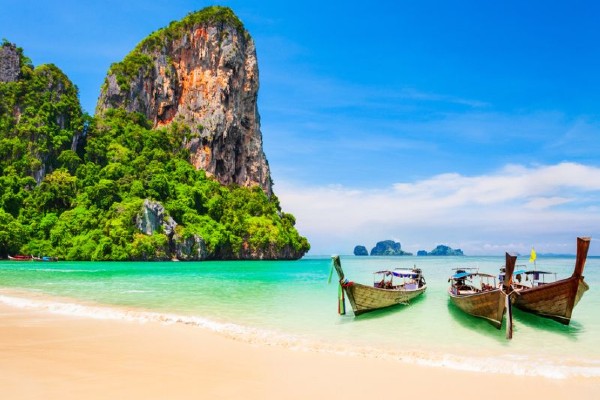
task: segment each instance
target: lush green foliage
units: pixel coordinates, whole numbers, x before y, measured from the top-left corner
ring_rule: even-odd
[[[111,64],[110,72],[116,76],[117,83],[122,91],[126,91],[130,89],[130,83],[140,72],[147,73],[152,65],[152,59],[147,55],[140,52],[135,52],[135,51],[128,54],[122,62]]]
[[[43,65],[34,69],[27,58],[23,57],[21,48],[19,51],[21,58],[21,79],[15,82],[0,83],[0,175],[6,175],[7,169],[21,177],[39,175],[43,166],[54,168],[59,166],[58,158],[63,151],[70,150],[74,133],[83,131],[84,119],[77,95],[77,89],[59,69],[53,65]]]
[[[177,21],[173,21],[166,27],[154,32],[137,45],[135,51],[150,51],[163,45],[165,40],[172,41],[181,37],[192,30],[192,28],[200,26],[217,25],[228,25],[236,29],[238,33],[244,37],[248,37],[248,34],[240,20],[230,8],[221,6],[210,6],[200,10],[189,14],[184,18]]]
[[[174,122],[167,128],[153,130],[144,116],[114,109],[95,119],[82,115],[76,88],[55,66],[43,66],[33,69],[23,56],[22,78],[18,82],[0,83],[0,256],[18,253],[54,256],[64,259],[95,260],[167,259],[173,256],[173,238],[159,230],[150,235],[143,234],[136,226],[135,222],[145,198],[160,202],[177,224],[175,234],[181,238],[201,237],[206,244],[207,258],[218,259],[251,258],[259,254],[269,258],[281,254],[300,256],[310,248],[307,240],[296,232],[294,217],[281,211],[278,200],[274,195],[268,198],[260,188],[225,187],[194,168],[188,161],[189,155],[182,143],[191,139],[190,128]],[[81,135],[79,148],[71,149],[73,138]]]

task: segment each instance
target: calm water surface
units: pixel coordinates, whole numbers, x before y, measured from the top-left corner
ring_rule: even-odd
[[[347,301],[348,315],[337,315],[337,280],[334,274],[331,284],[327,283],[331,268],[331,258],[323,256],[306,258],[291,262],[127,262],[61,262],[53,263],[0,261],[0,301],[23,307],[36,307],[51,311],[99,318],[154,319],[200,325],[239,339],[318,351],[327,351],[397,359],[424,364],[471,370],[481,370],[562,378],[573,376],[600,377],[600,258],[588,257],[584,274],[590,287],[574,311],[570,326],[514,310],[514,340],[506,341],[504,330],[498,331],[485,321],[466,315],[450,304],[446,291],[452,267],[479,267],[481,272],[496,274],[505,257],[366,257],[342,256],[342,264],[348,280],[372,284],[372,272],[380,269],[417,266],[423,269],[428,285],[427,293],[408,305],[369,313],[355,318]],[[575,261],[574,257],[538,257],[536,268],[556,272],[561,279],[571,275]],[[21,296],[18,291],[54,296]],[[531,266],[525,258],[516,263]]]

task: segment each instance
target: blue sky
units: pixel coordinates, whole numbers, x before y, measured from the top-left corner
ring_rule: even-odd
[[[214,4],[228,5],[238,15],[256,42],[260,73],[259,109],[265,150],[282,208],[296,216],[298,229],[312,244],[311,254],[349,253],[359,243],[370,249],[380,240],[398,240],[405,251],[429,250],[440,244],[462,249],[467,255],[515,253],[527,254],[533,245],[539,253],[575,253],[575,236],[593,236],[590,255],[600,255],[600,25],[600,5],[593,1],[373,1],[224,1],[217,3],[198,1],[92,1],[78,0],[16,1],[0,0],[0,36],[21,46],[35,64],[56,63],[79,88],[82,105],[92,114],[103,79],[111,63],[121,60],[143,37],[192,11]]]

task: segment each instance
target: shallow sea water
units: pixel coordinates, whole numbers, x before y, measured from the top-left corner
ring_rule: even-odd
[[[341,256],[342,263],[347,279],[371,285],[373,272],[380,269],[417,266],[422,269],[429,285],[425,294],[407,306],[402,305],[354,317],[350,305],[346,300],[347,315],[337,315],[337,278],[334,272],[331,283],[327,283],[331,270],[331,257],[312,256],[296,261],[206,262],[22,262],[0,261],[0,302],[16,306],[42,309],[52,312],[96,318],[163,321],[167,323],[185,323],[212,330],[239,340],[289,347],[309,351],[331,352],[401,360],[420,364],[497,373],[543,376],[552,378],[585,377],[600,377],[600,257],[588,257],[584,274],[590,288],[575,309],[570,326],[515,310],[513,340],[506,340],[504,329],[498,330],[486,321],[466,315],[451,304],[446,291],[452,267],[479,267],[480,271],[495,274],[504,263],[504,257],[367,257]],[[560,280],[571,275],[575,261],[574,257],[538,257],[537,269],[556,272]],[[528,258],[516,262],[529,268]]]

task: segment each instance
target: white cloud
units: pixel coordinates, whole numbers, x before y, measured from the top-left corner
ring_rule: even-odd
[[[524,206],[530,209],[543,209],[558,205],[565,204],[569,203],[575,200],[574,198],[558,197],[536,197],[530,199]]]
[[[592,235],[600,230],[600,168],[572,163],[561,163],[555,165],[530,167],[519,165],[509,165],[491,175],[467,176],[451,173],[434,176],[418,182],[398,183],[386,189],[368,191],[340,186],[302,187],[278,183],[275,189],[285,211],[295,214],[300,233],[307,236],[313,247],[311,254],[351,253],[355,244],[373,246],[377,241],[395,238],[402,243],[403,249],[413,252],[421,249],[430,250],[440,243],[463,249],[466,254],[500,254],[504,251],[514,251],[526,253],[532,244],[545,242],[545,252],[574,252],[575,236]]]

